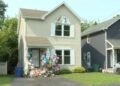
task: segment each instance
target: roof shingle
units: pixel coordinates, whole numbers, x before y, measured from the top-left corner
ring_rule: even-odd
[[[116,17],[101,23],[97,25],[94,25],[89,28],[83,32],[82,33],[82,37],[88,35],[92,34],[93,33],[98,32],[104,30],[109,28],[107,27],[109,27],[113,24],[120,19],[120,16],[118,16]]]

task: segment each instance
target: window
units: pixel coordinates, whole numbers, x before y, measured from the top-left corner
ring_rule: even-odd
[[[62,64],[62,51],[60,50],[56,50],[56,53],[59,58],[59,62],[57,63]]]
[[[86,62],[87,60],[87,66],[90,67],[91,67],[91,52],[87,52],[87,57]]]
[[[59,62],[57,63],[62,64],[70,64],[70,50],[55,50],[56,53],[59,58]]]
[[[62,34],[62,25],[56,25],[55,35],[57,36],[61,36]]]
[[[70,20],[67,16],[61,15],[63,16],[58,16],[56,20],[53,22],[51,22],[51,35],[50,33],[51,36],[64,37],[74,37],[75,35],[75,29],[74,24],[73,26],[70,22]]]
[[[70,26],[68,25],[64,25],[64,36],[70,36]]]
[[[64,50],[64,64],[70,64],[70,50]]]
[[[56,24],[55,33],[56,36],[70,36],[70,25],[60,24]]]

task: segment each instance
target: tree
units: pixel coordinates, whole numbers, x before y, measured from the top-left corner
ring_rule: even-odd
[[[16,31],[17,31],[17,19],[15,18],[6,18],[3,24],[2,28],[0,32],[0,61],[7,61],[8,63],[8,72],[12,72],[11,71],[11,69],[12,69],[16,66],[18,57],[18,50],[17,45],[18,47],[18,43],[17,39],[18,39]],[[10,68],[10,71],[9,70]]]
[[[87,29],[91,26],[94,25],[95,25],[99,24],[95,21],[82,20],[81,25],[81,32],[82,32]]]
[[[4,0],[0,0],[0,19],[4,20],[4,17],[7,5],[2,1]]]

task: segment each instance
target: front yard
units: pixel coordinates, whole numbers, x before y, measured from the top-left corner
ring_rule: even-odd
[[[75,73],[71,74],[64,74],[59,76],[63,77],[69,79],[73,81],[77,82],[86,86],[120,86],[120,75],[109,74],[97,73]],[[12,81],[14,77],[12,76],[0,76],[0,86],[10,86],[10,84]],[[56,76],[56,77],[60,77],[58,76]]]
[[[10,86],[10,82],[12,81],[13,77],[14,76],[1,76],[0,74],[0,86]]]
[[[119,86],[120,84],[120,75],[109,74],[97,73],[82,73],[78,74],[68,74],[62,75],[62,77],[72,80],[85,85],[86,86],[112,86],[116,85]]]

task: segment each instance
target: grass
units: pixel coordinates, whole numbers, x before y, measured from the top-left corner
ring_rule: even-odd
[[[0,86],[10,86],[10,83],[13,78],[13,76],[8,76],[0,75]]]
[[[108,85],[109,86],[111,84],[115,85],[113,84],[119,84],[120,86],[120,75],[109,74],[97,73],[80,73],[78,74],[66,74],[62,75],[62,77],[72,80],[85,85],[88,86],[103,86],[104,84],[104,86]]]

